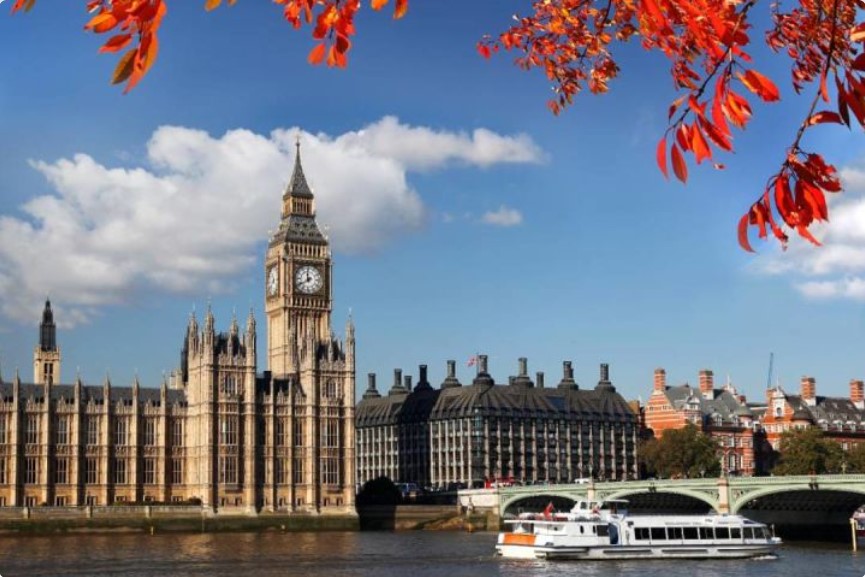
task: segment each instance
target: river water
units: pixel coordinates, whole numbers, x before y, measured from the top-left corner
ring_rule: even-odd
[[[504,560],[493,556],[495,533],[429,532],[349,532],[343,533],[324,533],[162,534],[61,535],[49,537],[0,536],[0,575],[6,577],[69,576],[278,577],[479,577],[592,576],[615,577],[862,577],[865,572],[865,551],[854,555],[847,544],[796,543],[785,545],[775,560],[673,561],[544,562]]]

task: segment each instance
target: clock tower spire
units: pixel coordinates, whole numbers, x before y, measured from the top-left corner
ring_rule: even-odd
[[[290,335],[306,335],[310,330],[318,343],[330,336],[331,293],[331,253],[327,238],[323,235],[316,222],[315,199],[304,172],[301,160],[300,143],[298,138],[293,173],[283,194],[280,225],[270,241],[265,260],[265,306],[267,321],[267,368],[278,376],[297,372],[297,351],[289,350],[297,345]]]

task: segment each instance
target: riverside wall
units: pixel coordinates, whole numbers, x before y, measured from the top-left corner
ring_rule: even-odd
[[[361,507],[356,514],[296,514],[263,512],[255,514],[242,510],[222,510],[217,512],[197,506],[140,506],[126,505],[82,507],[0,507],[0,534],[33,534],[131,532],[152,533],[177,532],[347,531],[366,530],[404,531],[417,530],[459,530],[474,531],[497,530],[499,526],[498,514],[490,511],[473,509],[457,505],[410,505],[381,505]]]
[[[294,531],[350,531],[359,529],[359,518],[354,514],[324,514],[320,515],[268,513],[250,514],[244,511],[230,511],[216,512],[196,506],[103,506],[99,507],[10,507],[0,508],[0,533],[22,533],[39,534],[52,533],[143,532],[147,533],[166,532]]]

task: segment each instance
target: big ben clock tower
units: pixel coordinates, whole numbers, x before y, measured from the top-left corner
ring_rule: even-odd
[[[287,375],[298,371],[297,344],[311,336],[316,343],[330,339],[331,287],[331,254],[328,242],[318,227],[315,218],[315,199],[305,177],[301,162],[299,141],[293,173],[282,198],[282,212],[279,228],[270,241],[265,260],[265,307],[267,319],[267,368],[275,375]]]
[[[304,175],[298,142],[293,174],[283,195],[280,225],[269,241],[264,265],[267,332],[267,368],[270,372],[269,388],[275,419],[281,420],[281,428],[274,426],[270,431],[279,430],[265,459],[272,459],[265,469],[265,502],[276,508],[287,507],[293,510],[336,510],[352,512],[354,503],[354,439],[355,341],[353,321],[347,320],[344,342],[337,339],[331,328],[332,292],[332,258],[327,238],[321,232],[315,220],[315,199]]]

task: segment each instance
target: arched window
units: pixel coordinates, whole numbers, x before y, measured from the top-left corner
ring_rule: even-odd
[[[325,398],[335,398],[337,395],[337,390],[336,383],[332,380],[327,380],[325,387]]]

